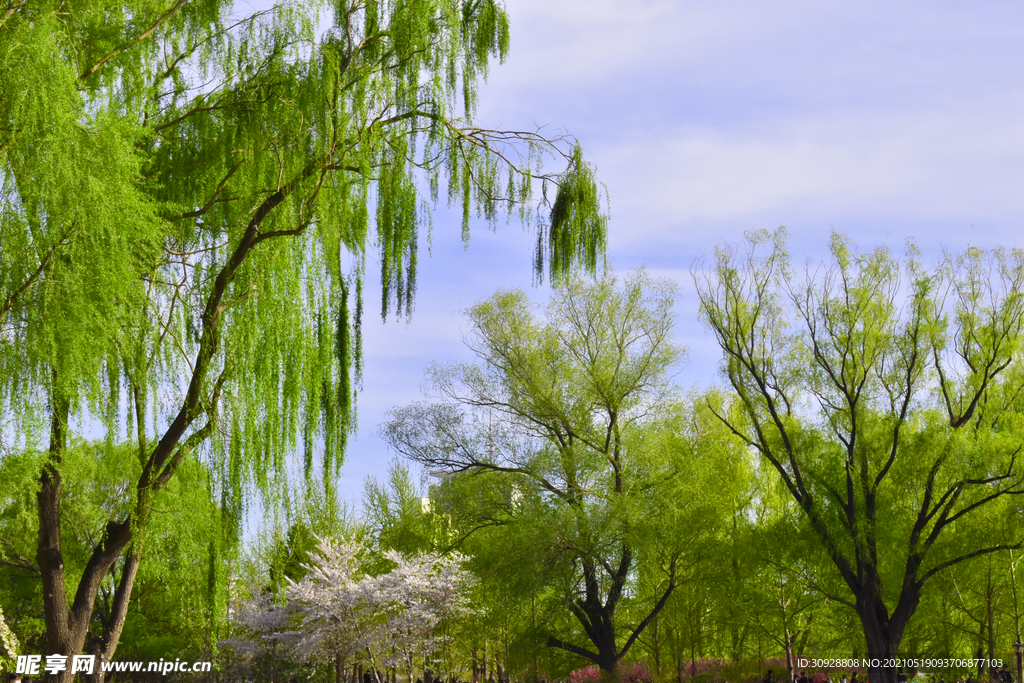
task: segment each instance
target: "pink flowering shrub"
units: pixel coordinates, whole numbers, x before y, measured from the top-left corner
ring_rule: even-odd
[[[599,668],[595,665],[591,665],[591,666],[581,669],[576,670],[570,673],[569,678],[570,683],[591,683],[600,679],[600,673]]]
[[[622,663],[619,667],[619,680],[623,683],[634,683],[649,682],[653,680],[647,664],[641,661],[640,663]],[[595,664],[591,666],[571,672],[569,676],[569,683],[594,683],[600,680],[600,669]]]
[[[726,663],[723,659],[712,657],[701,657],[691,661],[686,661],[683,668],[684,677],[692,677],[708,673],[719,673]]]
[[[768,669],[772,670],[773,680],[779,683],[785,683],[786,673],[786,663],[783,658],[775,657],[764,660],[753,659],[736,662],[714,657],[700,657],[692,662],[688,660],[683,665],[683,682],[688,683],[760,683]],[[651,683],[654,679],[646,662],[622,663],[619,668],[619,678],[621,683]],[[600,669],[595,665],[571,672],[566,683],[599,683],[601,679]],[[837,683],[841,675],[837,669],[831,672],[819,671],[806,671],[811,683]]]
[[[642,681],[648,682],[652,681],[652,676],[645,661],[621,666],[620,667],[620,680],[626,683],[638,683]]]

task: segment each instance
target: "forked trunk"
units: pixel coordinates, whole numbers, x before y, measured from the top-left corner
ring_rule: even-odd
[[[918,596],[913,594],[901,596],[900,603],[911,607],[900,612],[900,616],[890,617],[876,583],[862,591],[857,597],[856,605],[865,637],[869,662],[868,671],[868,683],[896,683],[898,679],[898,668],[892,662],[897,659],[904,629],[918,602]]]

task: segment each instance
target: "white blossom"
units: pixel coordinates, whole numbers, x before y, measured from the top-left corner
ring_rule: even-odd
[[[233,621],[236,627],[236,637],[222,641],[221,645],[233,647],[240,654],[266,652],[279,653],[289,651],[294,648],[294,644],[301,634],[293,628],[294,620],[290,604],[281,605],[276,602],[271,592],[250,586],[249,592],[253,598],[238,602],[233,614]]]
[[[2,610],[0,608],[0,656],[5,656],[13,661],[17,657],[20,647],[16,637],[6,623]]]
[[[428,655],[443,643],[438,625],[469,610],[466,592],[470,585],[470,574],[460,567],[464,557],[429,554],[407,557],[392,551],[383,556],[394,568],[374,576],[368,572],[369,551],[362,542],[352,539],[319,539],[317,550],[311,554],[304,579],[288,583],[286,605],[276,604],[269,592],[253,592],[253,598],[240,604],[235,617],[240,637],[224,642],[240,653],[286,655],[311,663],[360,658],[374,667],[400,666],[411,675],[414,657]]]

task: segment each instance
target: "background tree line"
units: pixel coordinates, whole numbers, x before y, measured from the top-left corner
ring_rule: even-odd
[[[1020,493],[1017,358],[1024,259],[1020,253],[965,251],[926,271],[911,252],[901,264],[885,248],[857,254],[840,235],[834,238],[832,262],[800,277],[790,269],[782,234],[752,234],[745,251],[719,250],[712,268],[697,272],[707,323],[720,340],[729,388],[682,391],[671,379],[684,353],[672,340],[674,285],[639,272],[618,280],[609,272],[594,281],[572,279],[557,289],[546,306],[533,305],[523,292],[503,291],[469,309],[467,343],[479,361],[429,368],[427,400],[394,410],[381,435],[433,482],[421,492],[403,462],[394,463],[388,482],[367,481],[364,516],[356,520],[311,481],[302,503],[280,499],[280,524],[270,526],[236,563],[229,605],[210,591],[204,632],[244,639],[247,621],[238,616],[259,601],[280,620],[270,626],[269,669],[253,668],[251,654],[223,651],[225,669],[250,676],[311,673],[345,680],[363,666],[385,677],[432,675],[510,679],[562,677],[593,664],[596,676],[629,676],[628,662],[644,662],[652,676],[667,679],[763,677],[769,667],[792,674],[798,658],[878,657],[880,623],[890,653],[914,658],[1001,658],[1013,667],[1019,620]],[[471,609],[432,624],[427,647],[401,652],[378,644],[306,657],[281,646],[290,634],[302,633],[301,618],[279,611],[290,601],[313,600],[300,590],[313,574],[326,577],[336,543],[358,542],[369,554],[344,576],[382,586],[403,562],[460,553],[459,567],[475,578],[463,588]],[[97,475],[89,492],[75,495],[81,521],[116,504],[117,491]],[[69,465],[125,456],[127,449],[83,443]],[[35,533],[21,503],[9,506],[9,529],[29,542]],[[12,479],[31,477],[43,453],[5,460]],[[341,593],[315,599],[325,615],[348,609]],[[11,543],[11,575],[31,573],[31,562]],[[985,666],[927,671],[938,677],[992,674]],[[182,562],[215,587],[212,561]],[[172,551],[208,559],[212,548],[196,543]],[[873,667],[863,673],[878,681],[895,675],[893,668]],[[14,628],[31,640],[30,621],[17,620]],[[217,643],[209,637],[203,646],[213,656]],[[32,605],[27,581],[18,593]],[[406,607],[376,610],[400,615]]]
[[[394,411],[381,436],[428,475],[428,497],[422,496],[402,463],[393,465],[389,483],[368,482],[365,525],[375,547],[409,554],[459,551],[477,581],[472,600],[477,613],[459,618],[442,670],[468,677],[631,676],[627,662],[643,662],[657,679],[761,680],[771,667],[777,677],[795,672],[798,658],[878,658],[877,618],[893,657],[999,659],[1016,670],[1014,643],[1019,639],[1020,445],[1017,408],[1022,254],[968,250],[926,272],[912,251],[899,263],[886,248],[857,254],[841,236],[834,236],[832,262],[800,275],[790,270],[782,234],[752,234],[744,252],[722,249],[706,272],[696,270],[708,325],[721,341],[730,388],[682,391],[670,379],[683,354],[672,342],[674,285],[642,274],[573,281],[557,290],[546,307],[532,304],[523,292],[503,291],[469,309],[467,343],[479,362],[435,365],[428,370],[427,400]],[[906,671],[948,679],[991,676],[989,666],[961,665]],[[896,668],[872,667],[860,672],[874,681],[897,676]],[[865,617],[861,581],[872,580],[871,610]],[[842,570],[848,552],[854,580]]]

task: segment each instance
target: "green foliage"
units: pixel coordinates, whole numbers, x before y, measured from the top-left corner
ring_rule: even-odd
[[[946,492],[949,517],[966,511],[928,546],[922,540],[927,576],[899,647],[900,654],[941,658],[974,656],[977,650],[1007,661],[1021,617],[1019,551],[996,548],[1019,537],[1022,515],[1015,477],[1005,477],[1018,431],[1020,369],[1013,343],[993,327],[1002,295],[1016,291],[1014,268],[960,271],[954,258],[929,276],[912,259],[902,274],[915,273],[914,287],[894,287],[895,262],[884,252],[858,256],[836,239],[836,270],[825,279],[795,286],[781,240],[752,276],[745,263],[718,271],[728,289],[736,348],[761,352],[754,370],[774,373],[766,386],[791,400],[780,427],[764,427],[768,447],[784,447],[783,429],[795,452],[777,468],[747,431],[772,411],[754,400],[757,381],[744,383],[743,360],[726,356],[732,391],[679,392],[669,379],[680,350],[671,345],[670,284],[659,290],[638,274],[620,285],[609,275],[597,283],[576,282],[558,291],[547,307],[534,305],[524,293],[503,291],[471,308],[469,343],[479,359],[476,364],[437,364],[429,372],[435,401],[397,409],[382,432],[392,445],[431,472],[428,501],[423,500],[405,467],[393,463],[387,482],[367,481],[366,532],[377,550],[461,550],[480,579],[473,598],[477,611],[449,624],[450,645],[423,665],[466,673],[484,658],[517,681],[563,676],[580,666],[581,651],[593,645],[590,610],[613,624],[617,655],[638,632],[625,661],[646,661],[656,680],[760,680],[771,666],[777,681],[791,658],[865,658],[872,646],[848,584],[821,533],[837,534],[834,547],[856,554],[858,540],[842,537],[844,509],[833,492],[848,468],[840,461],[843,429],[857,429],[856,466],[866,462],[873,481],[890,455],[893,426],[900,424],[900,446],[872,503],[875,520],[859,541],[875,548],[883,609],[896,599],[913,548],[907,543],[933,468],[932,490]],[[971,373],[972,338],[1007,350],[976,408],[984,417],[950,427],[964,401],[951,391],[953,373]],[[846,378],[864,387],[853,419],[842,413],[841,393],[816,350],[801,309],[815,322],[822,353],[847,354]],[[937,344],[956,325],[925,304],[949,287],[979,329],[953,333],[956,344]],[[930,382],[910,401],[906,420],[886,413],[899,379]],[[928,330],[926,360],[943,368],[906,373],[915,345],[912,329]],[[614,609],[599,613],[592,595],[609,604],[625,548],[630,556]],[[798,472],[817,509],[817,523],[790,488]],[[980,286],[970,278],[991,278],[988,300],[969,294]],[[1011,263],[1012,255],[994,255],[988,264]],[[917,329],[899,316],[921,316]],[[553,640],[579,649],[547,648]],[[904,291],[910,304],[892,303]],[[927,673],[963,676],[966,670]],[[699,674],[712,661],[715,673]]]
[[[441,515],[435,514],[429,498],[420,496],[406,466],[397,460],[389,466],[387,484],[380,482],[374,477],[367,477],[364,498],[364,515],[370,536],[380,550],[394,550],[406,556],[416,555],[447,546],[450,540],[445,532],[445,523]]]
[[[600,213],[601,200],[592,170],[582,157],[582,149],[578,146],[573,149],[570,168],[558,188],[551,214],[550,224],[543,230],[539,230],[534,267],[539,280],[546,262],[550,264],[549,279],[557,284],[565,280],[570,274],[573,265],[578,262],[585,264],[590,271],[595,271],[599,261],[606,248],[605,235],[607,218]],[[600,230],[592,230],[594,225],[602,226]]]
[[[365,534],[364,526],[349,508],[338,500],[334,490],[313,481],[295,492],[282,508],[274,511],[269,522],[248,540],[240,562],[234,568],[234,578],[243,584],[261,590],[269,590],[277,599],[282,599],[289,582],[298,582],[306,575],[311,559],[310,553],[315,551],[320,539],[360,538]]]
[[[139,0],[113,8],[89,4],[14,3],[0,26],[0,151],[0,215],[3,370],[0,391],[17,405],[18,435],[30,441],[46,408],[40,397],[58,393],[117,429],[123,388],[135,388],[148,403],[141,412],[177,413],[178,400],[156,401],[158,387],[202,380],[203,397],[189,412],[217,413],[231,439],[218,441],[225,487],[252,476],[263,489],[282,476],[283,455],[303,443],[309,473],[312,452],[322,449],[322,470],[337,468],[352,421],[353,393],[360,366],[358,321],[362,305],[362,271],[373,223],[382,266],[383,314],[411,312],[415,290],[418,235],[426,213],[418,187],[446,182],[450,199],[495,221],[499,207],[526,212],[536,181],[559,187],[552,226],[586,247],[552,254],[552,267],[567,273],[571,261],[595,269],[605,229],[592,174],[579,153],[534,134],[483,130],[471,124],[475,87],[493,57],[503,58],[509,46],[505,11],[493,0],[462,1],[334,3],[332,29],[317,37],[321,3],[294,3],[229,21],[225,2],[182,3],[166,13],[160,4]],[[565,158],[569,171],[546,175],[537,164],[551,153]],[[223,373],[220,394],[206,373]]]
[[[2,648],[2,653],[0,653],[0,665],[9,670],[20,652],[20,647],[17,638],[10,629],[3,615],[2,610],[0,610],[0,648]]]

